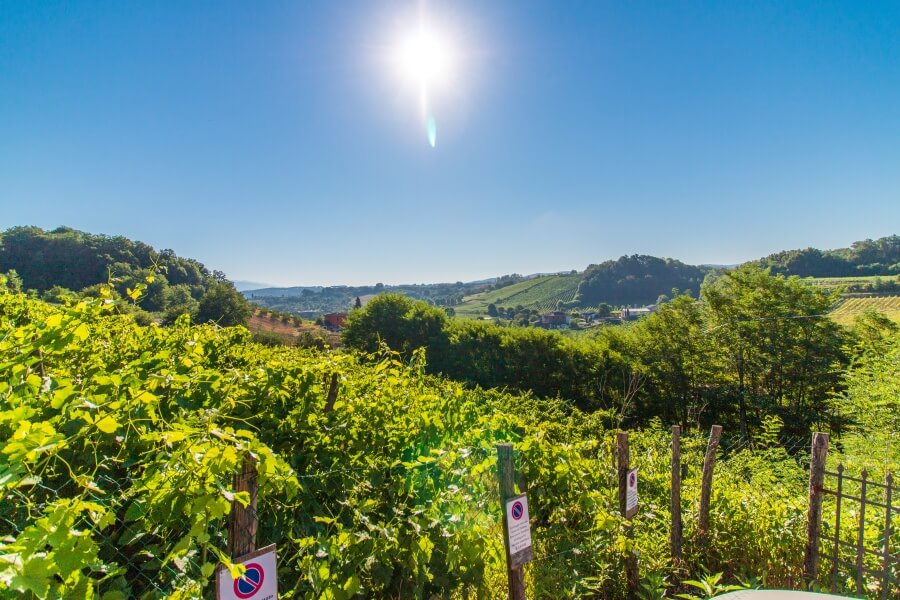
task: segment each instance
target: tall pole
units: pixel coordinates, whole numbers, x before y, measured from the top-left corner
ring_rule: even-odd
[[[513,457],[513,445],[509,443],[502,443],[497,445],[498,459],[497,465],[501,506],[503,513],[504,546],[506,555],[509,592],[509,600],[525,600],[525,585],[523,566],[513,567],[511,562],[509,544],[509,526],[506,513],[506,501],[516,495],[515,486],[515,469]]]
[[[811,583],[816,579],[819,559],[819,543],[822,515],[823,490],[828,443],[828,434],[818,432],[813,435],[811,450],[811,458],[809,478],[809,499],[807,521],[807,541],[804,558],[804,573],[807,583]]]

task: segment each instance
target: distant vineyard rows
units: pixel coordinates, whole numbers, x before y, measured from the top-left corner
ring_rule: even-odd
[[[521,305],[527,308],[535,308],[542,311],[552,310],[556,308],[558,301],[568,302],[575,296],[580,279],[576,276],[563,277],[555,276],[539,280],[534,284],[518,291],[502,299],[498,299],[497,303],[506,306],[516,306]]]
[[[858,316],[868,311],[873,310],[880,312],[896,321],[900,321],[900,295],[892,296],[855,297],[843,299],[835,308],[831,313],[833,318],[840,322],[849,321]]]

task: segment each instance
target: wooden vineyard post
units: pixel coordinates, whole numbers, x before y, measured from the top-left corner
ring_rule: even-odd
[[[515,483],[515,469],[513,457],[513,445],[509,443],[497,444],[498,460],[497,464],[501,505],[504,513],[503,519],[504,541],[504,546],[506,554],[509,591],[509,600],[525,600],[525,587],[524,570],[522,566],[513,567],[508,544],[509,534],[509,525],[506,514],[506,504],[508,499],[516,496]]]
[[[627,497],[628,477],[630,469],[630,453],[627,432],[617,432],[618,489],[618,497],[621,514],[629,519],[625,531],[626,537],[633,540],[633,525],[628,517],[627,504]],[[629,550],[625,558],[626,581],[629,598],[637,598],[639,581],[637,560],[634,550]]]
[[[328,392],[324,409],[325,414],[333,410],[338,394],[338,373],[334,372],[331,374]]]
[[[676,564],[680,563],[682,556],[682,538],[683,528],[681,510],[681,465],[680,442],[680,426],[674,425],[672,429],[671,487],[670,510],[671,519],[670,532],[670,545],[671,555]]]
[[[699,535],[701,544],[705,544],[708,538],[710,505],[713,473],[715,462],[716,453],[719,443],[722,431],[721,425],[713,425],[711,431],[703,467],[699,513]]]
[[[258,526],[257,513],[257,473],[255,460],[246,456],[241,471],[234,478],[234,486],[235,492],[248,492],[250,497],[250,503],[245,507],[237,501],[232,501],[231,516],[229,527],[229,551],[232,558],[236,558],[253,552],[256,548],[256,535]]]
[[[819,544],[822,514],[823,490],[828,444],[828,435],[817,431],[813,436],[812,440],[809,482],[809,499],[807,521],[807,541],[804,559],[804,576],[809,586],[816,580],[819,558]]]

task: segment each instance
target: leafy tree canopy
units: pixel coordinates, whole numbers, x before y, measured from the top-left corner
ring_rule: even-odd
[[[586,270],[575,297],[576,303],[582,306],[593,306],[604,302],[616,305],[641,305],[654,303],[661,294],[669,294],[673,288],[697,294],[708,270],[702,267],[688,265],[677,260],[643,255],[623,256],[617,260],[604,262],[598,265],[590,265]]]
[[[174,321],[181,313],[229,325],[243,323],[249,318],[249,307],[246,302],[233,288],[221,271],[210,271],[197,260],[179,257],[170,249],[157,251],[149,245],[120,236],[95,235],[66,227],[45,231],[37,227],[14,227],[0,233],[0,272],[9,271],[8,286],[35,290],[51,301],[61,303],[71,296],[66,291],[95,296],[99,285],[110,283],[118,295],[125,297],[140,284],[144,288],[140,302],[141,309],[161,316],[164,322]],[[207,309],[199,314],[202,305]]]

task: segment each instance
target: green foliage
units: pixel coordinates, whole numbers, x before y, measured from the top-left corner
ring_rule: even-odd
[[[526,278],[516,276],[499,283],[492,289],[465,297],[462,304],[456,307],[458,315],[473,316],[486,313],[491,316],[504,316],[502,309],[513,309],[514,314],[526,309],[544,312],[556,309],[558,302],[567,302],[573,299],[581,278],[580,274],[556,274]],[[499,312],[491,315],[490,307],[492,303]]]
[[[382,343],[408,357],[415,348],[426,347],[429,372],[481,387],[527,391],[544,398],[563,397],[583,409],[616,410],[622,423],[645,424],[655,416],[687,426],[715,422],[738,429],[746,439],[770,414],[778,414],[790,425],[788,435],[805,435],[814,425],[840,429],[844,422],[834,415],[831,398],[840,388],[840,366],[847,362],[845,332],[825,315],[834,297],[825,291],[751,267],[741,267],[705,284],[701,302],[686,294],[676,295],[648,317],[626,327],[604,328],[589,339],[576,340],[535,328],[516,328],[475,321],[449,321],[437,309],[401,296],[383,294],[361,309],[352,312],[343,338],[349,348],[375,353]],[[516,315],[527,323],[528,313]]]
[[[723,572],[708,575],[700,580],[686,580],[683,583],[700,591],[702,595],[686,594],[677,594],[676,597],[686,600],[702,600],[714,597],[728,592],[746,589],[744,585],[727,585],[720,583],[722,578]]]
[[[755,262],[758,266],[771,268],[774,273],[789,275],[820,277],[845,277],[875,275],[893,275],[900,274],[900,236],[892,235],[874,241],[869,239],[853,243],[850,248],[827,251],[812,248],[779,252]]]
[[[845,379],[846,388],[837,398],[837,407],[841,414],[853,424],[848,435],[842,440],[847,455],[854,456],[871,455],[870,448],[878,448],[882,463],[867,462],[864,466],[880,466],[876,473],[900,469],[900,331],[895,327],[886,327],[875,332],[870,331],[865,335],[861,353],[851,366]]]
[[[763,418],[757,445],[721,457],[716,467],[708,545],[699,544],[696,526],[705,437],[687,434],[683,437],[685,557],[676,570],[668,553],[669,435],[658,418],[630,436],[632,464],[640,469],[641,506],[630,538],[618,513],[614,418],[609,412],[583,413],[563,401],[474,388],[426,374],[423,351],[407,347],[404,356],[376,345],[379,357],[256,345],[245,330],[192,325],[184,316],[170,327],[142,326],[113,310],[117,302],[108,297],[59,308],[6,291],[0,294],[0,596],[73,597],[209,597],[214,569],[225,557],[227,520],[233,501],[248,501],[234,490],[232,478],[248,456],[256,457],[259,473],[259,543],[278,543],[280,593],[292,598],[503,597],[505,586],[504,556],[495,470],[495,445],[503,440],[515,442],[517,463],[528,486],[536,560],[527,567],[530,598],[627,597],[621,573],[627,551],[637,552],[647,598],[684,591],[696,580],[706,596],[753,576],[772,587],[787,587],[800,580],[806,504],[806,471],[777,443],[783,423],[776,417]],[[421,323],[441,323],[406,299],[386,298],[381,317],[428,340],[443,328],[423,329]],[[558,339],[534,330],[535,338],[502,337],[483,346],[500,353],[521,342],[516,361],[559,353]],[[471,335],[473,352],[486,337],[517,330],[469,326],[459,338]],[[697,304],[685,297],[671,303],[685,315],[661,315],[659,326],[691,317]],[[860,362],[859,386],[873,386],[882,364]],[[332,375],[337,374],[338,395],[331,411],[325,409]],[[613,340],[594,356],[616,353]],[[873,528],[866,540],[874,544],[879,532]]]
[[[142,310],[156,315],[152,317],[141,314],[140,319],[143,323],[156,318],[169,325],[183,314],[228,325],[245,324],[250,311],[243,297],[233,289],[219,272],[210,273],[202,264],[194,260],[177,257],[171,250],[156,251],[150,246],[124,238],[91,234],[64,227],[47,232],[35,227],[15,227],[0,233],[0,269],[11,269],[6,281],[13,291],[21,290],[22,286],[35,289],[48,301],[63,304],[80,296],[98,297],[100,288],[112,286],[114,293],[111,297],[125,297],[139,285],[143,286],[140,301]],[[201,316],[201,304],[205,299],[205,308]]]
[[[448,321],[446,314],[441,310],[398,294],[383,294],[371,300],[365,307],[350,313],[341,336],[347,346],[368,353],[377,352],[383,343],[407,358],[412,356],[413,351],[420,348],[428,348],[429,361],[435,361],[437,355],[444,355],[448,337],[444,331]]]
[[[750,265],[727,272],[719,278],[704,285],[702,297],[709,310],[708,324],[718,346],[720,359],[724,361],[738,409],[741,431],[746,432],[751,420],[759,422],[763,415],[775,412],[783,415],[795,434],[806,434],[813,426],[821,428],[829,424],[829,397],[839,385],[839,370],[834,368],[847,360],[842,350],[844,337],[839,326],[826,316],[835,296],[822,290],[805,285],[796,277],[773,276]]]
[[[192,286],[204,286],[211,275],[203,265],[196,261],[177,257],[171,250],[156,251],[148,245],[119,236],[113,237],[91,234],[64,227],[49,231],[34,227],[15,227],[0,233],[0,267],[16,269],[27,288],[34,288],[42,292],[55,285],[76,291],[95,284],[108,282],[111,272],[114,277],[142,279],[150,269],[164,272],[170,284],[186,284]]]
[[[88,597],[100,591],[139,596],[147,592],[174,597],[195,597],[220,556],[223,523],[230,509],[231,478],[245,456],[256,455],[266,488],[292,497],[299,487],[288,465],[260,441],[254,432],[234,420],[234,399],[243,382],[226,375],[223,353],[244,336],[182,326],[166,330],[155,327],[141,328],[128,318],[111,314],[113,304],[99,300],[56,309],[15,295],[0,296],[0,440],[0,509],[5,537],[1,544],[0,590],[30,592],[39,597]]]
[[[215,283],[209,288],[200,301],[197,312],[197,321],[202,322],[213,322],[223,327],[238,325],[246,325],[251,313],[251,307],[244,297],[236,290],[231,282],[220,281]]]
[[[15,269],[10,269],[4,274],[0,273],[0,286],[4,291],[19,292],[23,291],[23,283],[21,278],[18,274]]]
[[[662,294],[667,294],[674,289],[698,293],[707,271],[703,268],[685,264],[673,259],[665,259],[642,255],[632,255],[588,267],[579,286],[575,299],[581,306],[593,306],[603,302],[621,306],[627,306],[651,304]]]

